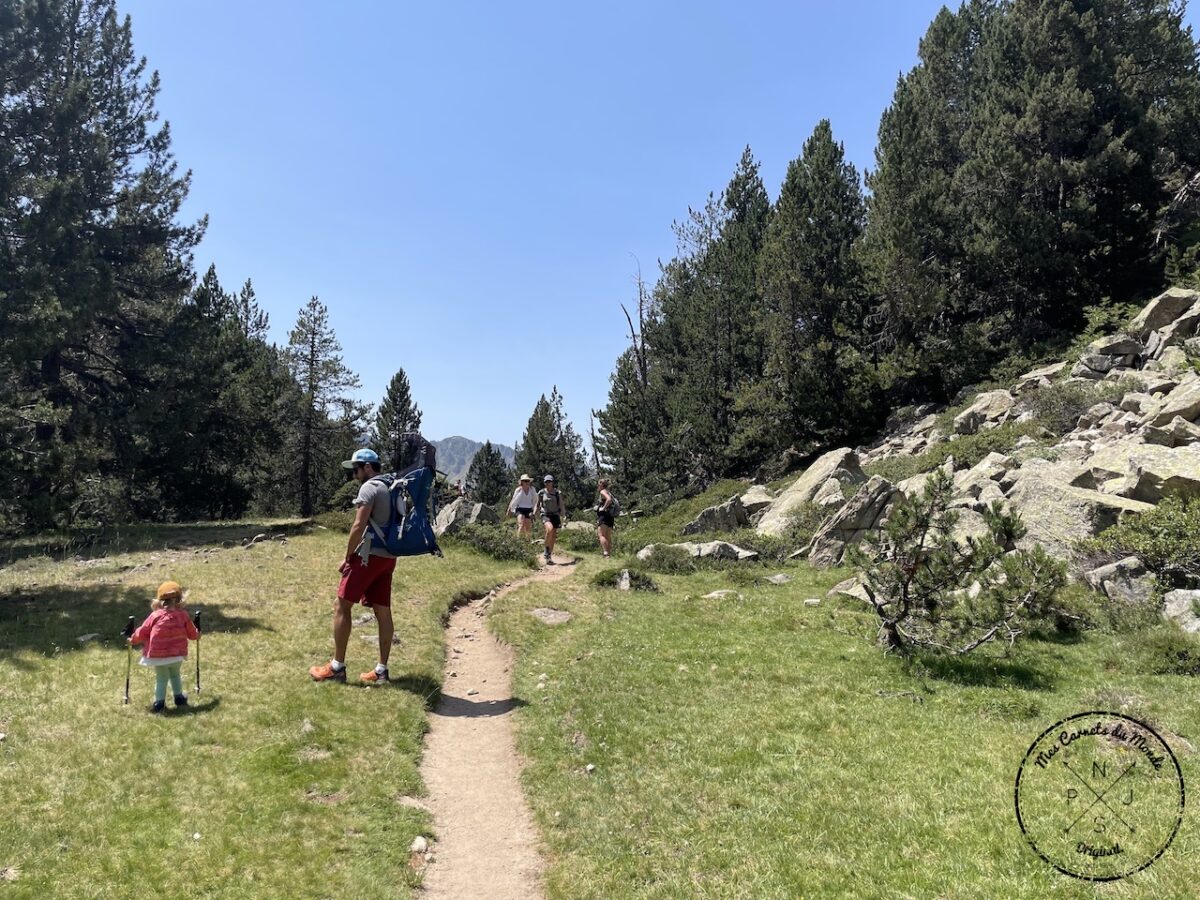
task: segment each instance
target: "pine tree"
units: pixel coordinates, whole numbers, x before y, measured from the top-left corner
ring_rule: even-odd
[[[767,359],[765,377],[753,391],[767,403],[765,410],[779,426],[777,436],[808,450],[853,433],[858,411],[848,405],[850,369],[858,364],[857,356],[849,355],[862,312],[862,282],[855,251],[864,223],[864,204],[857,170],[845,160],[842,146],[834,141],[829,121],[822,119],[804,145],[801,156],[790,164],[767,234],[760,260],[759,278],[765,305]]]
[[[390,471],[400,471],[407,461],[403,458],[406,449],[400,436],[405,433],[419,430],[421,422],[421,410],[412,400],[409,380],[403,368],[400,368],[390,381],[384,398],[377,411],[371,443],[376,447],[386,467],[390,465]]]
[[[298,460],[297,481],[301,515],[309,516],[335,487],[338,482],[332,474],[338,455],[349,452],[360,434],[367,409],[352,399],[347,392],[360,388],[359,380],[345,365],[341,356],[341,347],[328,321],[328,309],[314,296],[300,311],[297,323],[290,333],[286,354],[289,367],[301,390],[301,415],[296,424],[295,440]]]
[[[1173,201],[1200,164],[1200,85],[1194,40],[1182,24],[1183,4],[1165,0],[970,0],[955,13],[941,12],[920,44],[920,65],[902,79],[881,123],[866,248],[878,305],[873,317],[881,375],[897,401],[922,395],[945,399],[1008,354],[1028,350],[1039,341],[1061,342],[1081,324],[1088,305],[1135,300],[1161,287],[1167,244],[1188,241],[1196,215]]]
[[[132,489],[123,463],[133,448],[123,428],[142,395],[146,374],[134,368],[190,285],[191,251],[201,237],[204,223],[180,224],[178,214],[189,187],[189,176],[178,172],[171,155],[169,129],[155,124],[158,79],[134,53],[129,19],[118,21],[115,0],[47,0],[37,3],[7,4],[0,16],[0,286],[0,371],[5,372],[0,396],[8,410],[0,449],[6,469],[10,512],[36,528],[119,507]]]
[[[473,458],[468,471],[465,484],[469,496],[483,503],[494,506],[502,502],[509,492],[513,474],[500,451],[494,447],[488,440],[482,445]]]
[[[684,465],[694,477],[704,481],[744,466],[745,460],[729,458],[730,435],[736,427],[733,402],[738,390],[761,371],[763,358],[758,338],[760,301],[754,274],[771,206],[749,147],[745,149],[730,183],[719,197],[710,196],[702,209],[690,210],[687,220],[674,226],[679,243],[678,255],[665,265],[654,293],[654,314],[643,329],[668,401],[671,435],[666,443],[678,448],[685,457]]]

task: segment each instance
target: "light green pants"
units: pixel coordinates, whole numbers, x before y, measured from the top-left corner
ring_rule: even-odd
[[[157,702],[165,701],[168,678],[175,697],[183,696],[183,688],[181,674],[182,661],[167,665],[155,666],[156,677],[155,698]]]

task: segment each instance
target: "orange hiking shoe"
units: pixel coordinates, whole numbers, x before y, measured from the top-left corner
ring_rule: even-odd
[[[344,665],[340,670],[335,670],[330,662],[322,666],[314,666],[309,669],[310,675],[314,681],[325,681],[330,680],[339,681],[345,684],[346,678],[346,669]]]
[[[369,672],[365,673],[360,676],[360,682],[366,684],[381,684],[389,682],[389,675],[386,667],[381,674],[377,669]]]

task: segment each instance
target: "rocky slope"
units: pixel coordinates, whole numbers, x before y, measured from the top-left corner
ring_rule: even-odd
[[[1200,497],[1200,373],[1191,365],[1191,354],[1200,355],[1200,293],[1173,288],[1149,302],[1124,332],[1095,339],[1076,362],[1061,361],[1029,371],[1009,387],[981,392],[955,414],[929,407],[917,410],[906,425],[893,427],[873,446],[835,449],[819,458],[789,487],[762,507],[764,489],[757,487],[739,499],[705,511],[693,531],[705,531],[711,522],[727,528],[747,520],[745,509],[752,500],[759,511],[748,516],[761,534],[783,534],[792,516],[807,503],[830,510],[804,553],[815,566],[840,564],[847,548],[883,526],[896,500],[921,491],[930,471],[922,471],[894,483],[869,470],[907,459],[935,459],[954,479],[958,538],[987,532],[982,511],[996,500],[1018,510],[1028,531],[1019,545],[1041,544],[1054,555],[1072,561],[1075,541],[1096,535],[1128,514],[1149,511],[1165,497]],[[1073,571],[1109,595],[1149,595],[1150,580],[1139,560],[1129,559],[1091,572]],[[1008,430],[1012,443],[969,466],[954,462],[955,440],[1010,424],[1026,426]],[[1057,434],[1039,425],[1038,408],[1054,408],[1054,398],[1086,396],[1079,387],[1111,398],[1093,404]],[[927,453],[943,444],[944,454]]]

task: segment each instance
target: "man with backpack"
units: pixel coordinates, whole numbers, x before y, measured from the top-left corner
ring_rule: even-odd
[[[346,681],[345,655],[351,631],[351,609],[359,602],[373,610],[378,628],[379,662],[374,670],[360,676],[360,681],[367,684],[388,682],[388,662],[394,628],[391,610],[391,586],[397,557],[378,541],[370,540],[368,529],[381,532],[387,528],[392,517],[392,501],[387,480],[378,477],[381,471],[380,459],[372,449],[359,449],[343,464],[361,486],[355,499],[356,515],[351,529],[344,559],[339,569],[341,575],[333,617],[334,656],[328,664],[310,667],[310,676],[316,681]]]

